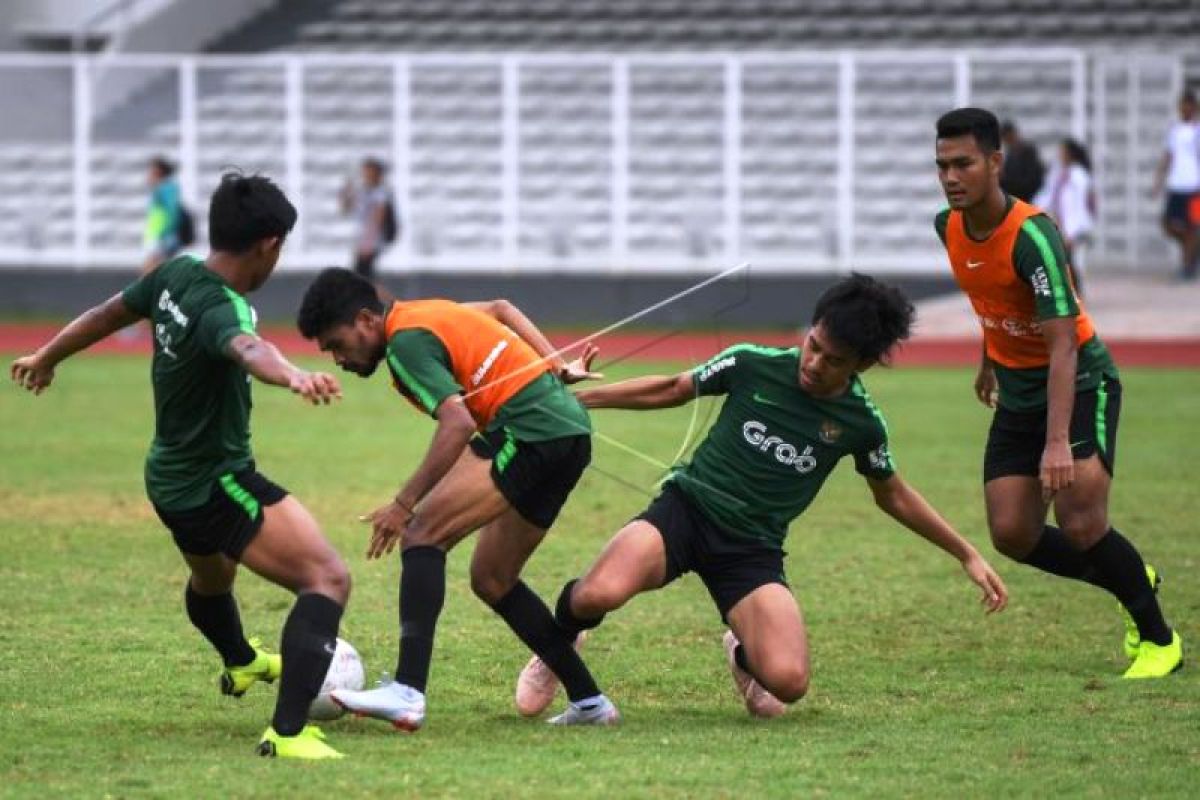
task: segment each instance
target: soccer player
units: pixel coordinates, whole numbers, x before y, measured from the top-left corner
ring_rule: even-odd
[[[261,287],[276,265],[284,239],[295,223],[296,211],[281,191],[265,177],[225,174],[212,197],[209,215],[210,254],[205,262],[185,255],[166,262],[112,298],[78,317],[35,353],[12,363],[11,378],[37,395],[50,386],[58,363],[143,317],[152,322],[154,337],[152,376],[155,404],[155,435],[145,465],[145,484],[150,500],[191,570],[184,595],[188,617],[219,653],[225,665],[219,679],[222,693],[240,698],[257,681],[281,681],[274,716],[258,747],[261,755],[310,759],[341,758],[315,727],[306,725],[308,710],[328,670],[350,585],[347,569],[303,504],[257,471],[249,442],[250,377],[286,389],[317,405],[341,396],[339,384],[332,376],[300,370],[255,332],[255,316],[244,295]],[[298,595],[282,631],[281,655],[271,654],[245,638],[232,588],[239,564]]]
[[[461,304],[436,298],[384,304],[369,281],[344,268],[323,271],[306,292],[297,321],[302,336],[316,340],[341,368],[367,378],[385,361],[397,392],[437,423],[435,434],[420,464],[392,499],[367,517],[373,529],[366,556],[372,559],[387,555],[400,543],[402,565],[399,590],[400,648],[394,680],[363,692],[335,691],[332,698],[352,712],[389,721],[398,729],[411,732],[422,727],[426,710],[426,691],[436,625],[444,602],[446,553],[470,533],[480,529],[470,568],[472,590],[562,679],[572,704],[555,724],[608,724],[618,722],[618,710],[603,694],[544,602],[519,578],[522,567],[548,531],[591,458],[590,418],[565,385],[595,376],[588,369],[595,350],[567,365],[529,319],[507,301]]]
[[[1156,596],[1158,578],[1133,545],[1109,524],[1108,499],[1114,468],[1121,390],[1117,369],[1073,289],[1058,228],[1039,209],[1005,194],[1000,187],[999,129],[994,115],[983,109],[961,108],[947,113],[937,121],[936,166],[950,207],[937,215],[934,227],[945,245],[955,279],[971,301],[983,328],[984,350],[974,388],[978,400],[995,410],[984,457],[984,489],[991,540],[1002,554],[1049,573],[1090,583],[1113,593],[1127,613],[1124,647],[1132,661],[1125,678],[1162,677],[1181,667],[1183,642],[1165,621]],[[1051,503],[1058,526],[1044,524]]]
[[[894,346],[908,335],[915,310],[900,291],[858,274],[832,286],[818,301],[802,348],[778,349],[746,344],[732,346],[696,369],[673,376],[641,377],[577,393],[587,408],[657,409],[684,405],[700,395],[726,395],[716,421],[688,464],[677,465],[651,506],[620,530],[584,576],[565,585],[557,602],[556,620],[571,637],[599,625],[605,615],[641,592],[659,589],[690,571],[699,574],[728,627],[724,641],[735,686],[752,715],[774,717],[806,693],[810,677],[807,637],[801,613],[785,579],[782,547],[789,524],[805,511],[839,461],[851,455],[881,510],[955,558],[981,590],[988,612],[1003,609],[1008,596],[1002,580],[972,546],[896,473],[883,416],[867,392],[858,374],[887,359]],[[517,683],[542,687],[542,709],[554,699],[555,684],[544,677],[545,666],[534,661],[523,670]]]

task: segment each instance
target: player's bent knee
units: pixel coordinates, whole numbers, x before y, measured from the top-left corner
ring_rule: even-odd
[[[324,560],[312,570],[306,586],[301,589],[301,593],[310,592],[322,594],[329,597],[344,607],[347,603],[350,593],[352,581],[349,571],[343,560],[336,555],[331,558]]]
[[[470,578],[472,591],[477,597],[489,606],[493,606],[506,596],[516,584],[516,578],[484,570],[478,570],[472,569]]]
[[[989,528],[991,541],[996,550],[1010,559],[1021,561],[1026,558],[1036,544],[1037,540],[1037,534],[1029,530],[1027,525],[1013,520],[1001,520],[992,520]]]
[[[1108,531],[1107,515],[1087,512],[1063,517],[1059,520],[1060,528],[1073,545],[1080,549],[1088,549],[1098,541]]]
[[[809,685],[809,677],[808,670],[801,665],[787,665],[771,670],[768,674],[763,676],[763,684],[776,698],[785,703],[793,703],[804,697],[807,693]]]

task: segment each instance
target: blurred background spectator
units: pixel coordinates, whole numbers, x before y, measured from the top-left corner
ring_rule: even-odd
[[[1045,174],[1045,168],[1036,145],[1023,139],[1015,123],[1011,120],[1006,120],[1002,126],[1002,140],[1004,152],[1004,163],[1002,169],[1001,184],[1004,192],[1030,203],[1042,187]]]
[[[1069,137],[1062,140],[1056,160],[1052,164],[1046,181],[1034,203],[1053,217],[1063,236],[1073,280],[1077,291],[1082,293],[1085,268],[1085,248],[1090,241],[1096,218],[1096,201],[1093,187],[1091,159],[1086,147],[1077,140]]]
[[[379,159],[369,157],[363,160],[358,181],[347,180],[342,189],[340,197],[342,212],[353,216],[356,224],[352,265],[355,272],[374,282],[376,263],[384,249],[395,241],[400,231],[390,190],[384,182],[385,166]]]
[[[1182,94],[1179,104],[1180,119],[1170,126],[1166,135],[1164,151],[1155,176],[1153,196],[1158,197],[1165,186],[1167,192],[1162,220],[1163,230],[1171,238],[1179,243],[1181,250],[1181,280],[1190,281],[1196,278],[1200,257],[1200,237],[1197,232],[1200,225],[1200,122],[1197,118],[1197,100],[1194,90],[1189,89]]]

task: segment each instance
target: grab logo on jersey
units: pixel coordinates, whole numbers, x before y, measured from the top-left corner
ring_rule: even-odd
[[[792,467],[801,474],[806,474],[817,468],[817,460],[812,454],[814,448],[810,445],[805,447],[803,451],[799,451],[797,447],[776,436],[768,435],[767,427],[763,423],[752,420],[743,424],[743,436],[746,442],[762,453],[773,453],[775,459],[782,464]]]

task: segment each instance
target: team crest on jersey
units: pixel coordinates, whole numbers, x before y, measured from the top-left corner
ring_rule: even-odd
[[[821,424],[818,435],[821,441],[828,445],[833,445],[839,440],[843,432],[842,428],[838,424],[831,420],[824,420]]]

